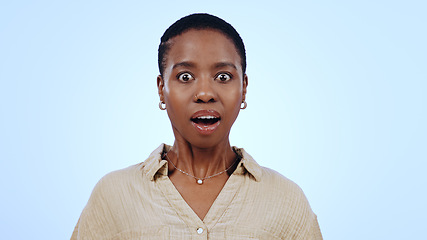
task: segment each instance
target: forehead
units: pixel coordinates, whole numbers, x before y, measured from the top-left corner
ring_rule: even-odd
[[[212,64],[220,62],[231,62],[240,68],[241,68],[241,59],[233,42],[223,33],[217,30],[207,29],[198,30],[196,29],[191,29],[169,40],[170,44],[168,52],[166,55],[166,69],[178,62],[189,61],[195,62],[201,65]]]

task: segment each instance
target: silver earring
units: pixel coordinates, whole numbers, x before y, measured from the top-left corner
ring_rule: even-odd
[[[240,109],[245,109],[247,106],[247,104],[245,100],[243,100],[242,104],[243,102],[243,108],[241,104]]]
[[[166,110],[166,104],[162,101],[160,101],[159,104],[159,108],[162,110]]]

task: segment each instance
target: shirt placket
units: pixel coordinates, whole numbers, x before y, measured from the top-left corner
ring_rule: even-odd
[[[244,172],[242,164],[241,162],[234,173],[230,177],[222,190],[205,217],[205,221],[202,221],[185,201],[167,176],[167,165],[164,165],[159,177],[156,182],[173,209],[175,210],[177,214],[186,225],[190,233],[191,239],[209,239],[209,230],[214,228],[215,225],[228,206],[231,204],[232,200],[237,193],[239,188],[243,182],[243,178],[241,176],[237,177],[236,175],[240,175]]]
[[[193,234],[192,235],[192,239],[199,240],[203,240],[208,239],[208,230],[206,225],[204,224],[199,224],[199,226],[192,229]]]
[[[157,183],[167,199],[171,206],[176,212],[177,214],[186,225],[190,233],[191,239],[208,239],[208,227],[197,215],[188,205],[173,185],[169,178],[166,176],[161,176],[157,181]]]

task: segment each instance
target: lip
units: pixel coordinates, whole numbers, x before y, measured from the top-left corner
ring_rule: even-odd
[[[217,111],[213,110],[200,110],[196,112],[191,116],[191,119],[200,117],[205,116],[212,116],[218,118],[220,118],[220,114]]]
[[[219,118],[219,120],[213,124],[206,125],[202,123],[197,123],[193,121],[191,121],[192,124],[199,133],[203,135],[207,135],[211,134],[217,129],[220,124],[221,120],[221,116],[220,115],[217,111],[213,110],[200,110],[196,112],[191,116],[191,119],[197,118],[205,116],[211,116],[217,118]]]

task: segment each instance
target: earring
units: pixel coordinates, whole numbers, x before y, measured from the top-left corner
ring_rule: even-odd
[[[166,110],[166,104],[162,101],[160,101],[159,104],[159,108],[162,110]]]
[[[247,104],[245,100],[243,100],[242,104],[243,102],[243,108],[241,104],[240,109],[245,109],[247,106]]]

